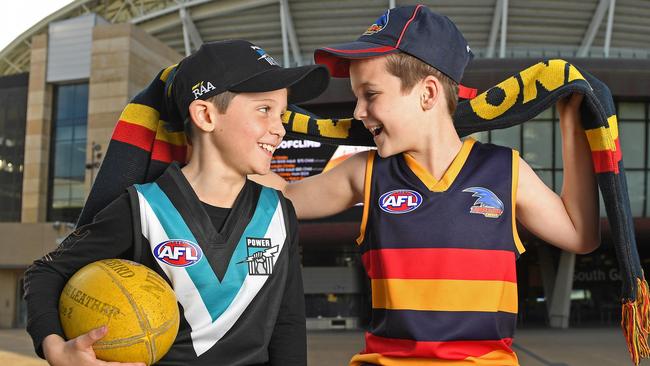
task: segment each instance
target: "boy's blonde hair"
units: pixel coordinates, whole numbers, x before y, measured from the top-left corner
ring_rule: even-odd
[[[386,67],[387,71],[401,80],[401,89],[402,93],[407,93],[414,87],[416,83],[430,75],[434,76],[442,83],[447,99],[447,107],[451,116],[455,112],[458,102],[458,84],[450,78],[438,70],[415,57],[405,53],[399,52],[386,55]]]
[[[229,91],[225,91],[213,96],[206,99],[206,101],[212,103],[216,107],[218,112],[222,114],[226,113],[229,105],[233,99],[238,93]],[[191,117],[188,117],[184,124],[184,131],[187,138],[187,142],[191,144],[192,133],[193,129],[192,124]]]

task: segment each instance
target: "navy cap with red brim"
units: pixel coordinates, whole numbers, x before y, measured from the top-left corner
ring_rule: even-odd
[[[315,63],[325,65],[328,69],[332,77],[345,78],[349,77],[349,65],[350,59],[360,59],[376,57],[390,54],[400,52],[400,50],[394,47],[381,45],[369,42],[357,41],[317,49],[314,54]],[[465,99],[473,99],[477,94],[477,89],[458,84],[458,97]]]
[[[399,52],[397,48],[364,41],[355,41],[351,42],[317,49],[314,55],[315,63],[326,65],[329,70],[332,77],[338,77],[342,78],[349,77],[349,59],[359,59],[370,58],[389,54]]]

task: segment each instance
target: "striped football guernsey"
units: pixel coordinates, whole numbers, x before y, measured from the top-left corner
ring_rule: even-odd
[[[366,336],[366,349],[352,358],[351,365],[518,365],[517,357],[511,348],[516,322],[517,309],[516,260],[524,249],[516,231],[515,198],[518,174],[518,153],[513,150],[468,139],[442,178],[438,181],[408,154],[400,154],[384,159],[370,152],[367,160],[363,219],[359,239],[363,263],[371,281],[372,293],[372,320]]]
[[[290,243],[286,201],[278,192],[248,180],[237,197],[221,231],[216,231],[198,198],[176,164],[172,164],[155,182],[135,186],[139,216],[138,226],[146,240],[142,245],[142,251],[147,253],[141,261],[167,279],[173,288],[180,306],[181,318],[178,336],[173,346],[160,362],[165,365],[204,364],[244,365],[265,363],[268,358],[268,347],[279,311],[288,273],[288,250]],[[227,247],[234,247],[225,273],[220,274],[215,268],[216,257],[227,255],[223,249]]]

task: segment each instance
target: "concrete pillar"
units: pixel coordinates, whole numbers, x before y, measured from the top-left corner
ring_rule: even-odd
[[[573,278],[575,262],[575,254],[563,251],[561,254],[556,277],[554,283],[549,310],[550,327],[555,328],[561,328],[565,329],[569,327],[570,308],[571,302],[570,297],[572,290]]]
[[[52,107],[52,87],[46,83],[47,55],[47,34],[32,37],[32,44],[30,66],[28,94],[23,183],[21,222],[31,223],[43,222],[46,218],[51,127]]]
[[[151,36],[134,25],[127,23],[118,24],[98,25],[93,30],[93,35],[91,57],[91,72],[89,82],[89,89],[87,137],[87,162],[91,162],[93,153],[104,155],[114,128],[123,109],[133,96],[146,87],[160,70],[179,61],[182,56],[155,38]],[[93,171],[87,170],[86,175],[86,192],[90,191]],[[100,150],[93,151],[93,141],[101,146]]]
[[[0,271],[0,328],[11,328],[15,326],[16,304],[18,290],[17,287],[18,280],[16,270],[4,269]]]

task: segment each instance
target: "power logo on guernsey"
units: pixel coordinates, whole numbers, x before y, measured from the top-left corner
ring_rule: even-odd
[[[202,250],[197,244],[190,241],[179,239],[173,239],[171,240],[165,241],[157,245],[154,249],[154,256],[160,261],[168,265],[175,267],[188,267],[197,263],[202,257]]]
[[[472,197],[478,197],[470,209],[470,213],[483,215],[487,218],[499,218],[504,211],[504,205],[500,199],[491,191],[482,187],[472,187],[462,190],[465,192],[473,193]]]
[[[422,204],[422,196],[417,192],[413,190],[400,189],[387,192],[381,195],[378,202],[381,209],[385,212],[393,214],[402,214],[414,211],[416,209]]]

